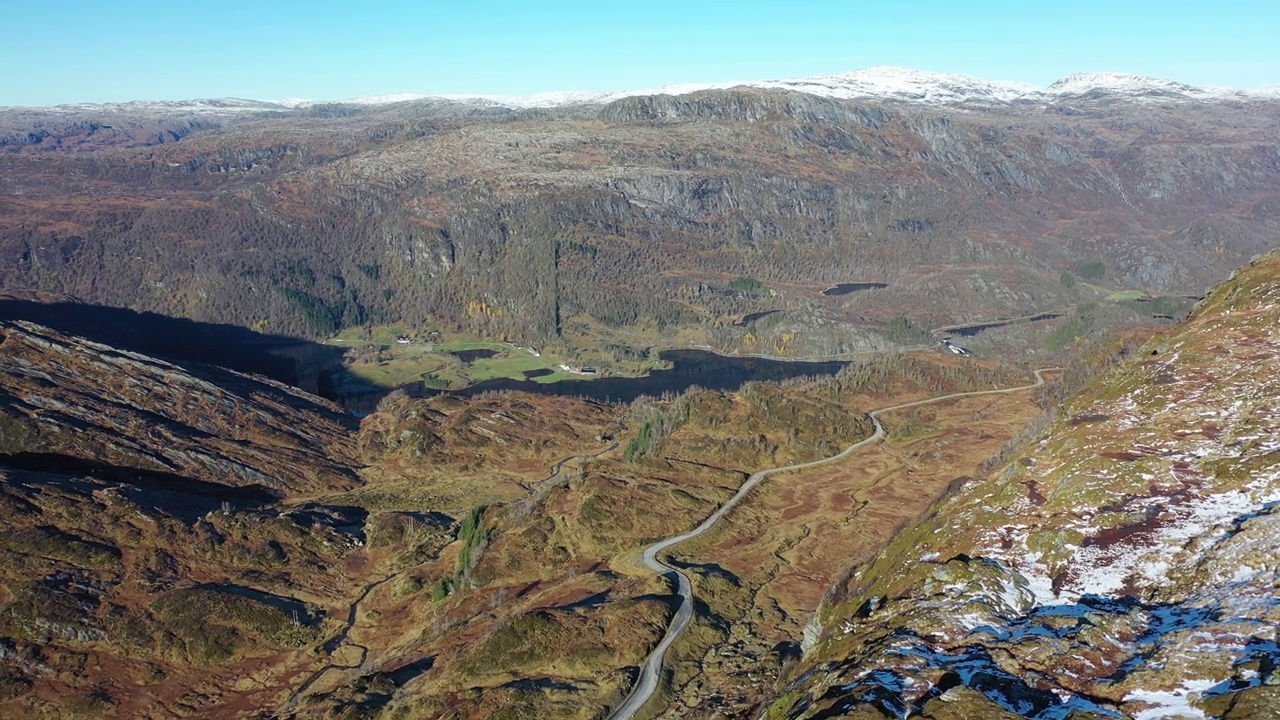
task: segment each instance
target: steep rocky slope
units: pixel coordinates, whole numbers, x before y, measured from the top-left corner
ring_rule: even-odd
[[[396,393],[362,427],[328,402],[268,379],[186,360],[173,362],[21,320],[0,323],[0,618],[0,716],[40,718],[303,717],[376,713],[402,685],[417,704],[467,706],[473,714],[509,701],[517,707],[554,690],[554,701],[588,718],[626,679],[620,668],[600,657],[601,641],[623,658],[641,656],[667,607],[637,582],[604,605],[582,600],[610,590],[619,578],[593,561],[525,540],[517,530],[537,530],[557,517],[543,503],[562,494],[590,457],[612,450],[625,406],[520,394],[414,399]],[[568,667],[548,668],[540,652],[521,645],[558,627],[558,652],[573,659]],[[631,548],[634,536],[605,531],[613,548]],[[649,518],[658,526],[695,508]],[[580,523],[562,520],[561,527],[575,539]]]
[[[0,320],[0,505],[5,527],[0,543],[0,714],[9,717],[167,717],[234,713],[275,704],[278,695],[312,659],[311,650],[340,626],[333,611],[362,579],[361,567],[347,561],[364,540],[365,510],[308,502],[308,496],[357,487],[355,421],[326,401],[269,379],[193,362],[179,363],[88,340],[24,320]]]
[[[1011,717],[1056,718],[1274,717],[1280,702],[1276,627],[1280,620],[1280,565],[1280,419],[1275,402],[1280,395],[1280,254],[1261,258],[1213,291],[1186,323],[1150,343],[1140,357],[1107,374],[1069,402],[1050,429],[1003,470],[938,505],[925,520],[907,530],[881,558],[857,570],[822,614],[823,638],[807,653],[806,670],[771,710],[773,717]]]
[[[277,495],[346,489],[355,485],[354,452],[349,435],[356,422],[331,404],[269,379],[193,363],[187,367],[72,336],[27,321],[0,321],[0,421],[4,426],[3,450],[33,468],[58,471],[63,463],[78,470],[91,464],[109,468],[124,468],[235,487],[254,487]]]
[[[781,89],[740,88],[622,98],[603,105],[516,109],[429,99],[378,106],[326,106],[239,115],[192,129],[175,142],[97,139],[105,131],[72,128],[51,152],[13,145],[0,155],[0,280],[7,288],[34,287],[115,305],[315,337],[365,322],[434,323],[486,334],[542,339],[598,336],[602,329],[699,328],[707,344],[788,353],[826,353],[885,346],[893,318],[906,315],[922,326],[1073,308],[1124,290],[1161,295],[1196,295],[1272,243],[1280,194],[1276,101],[1244,96],[1195,101],[1161,92],[1129,97],[1079,81],[1067,93],[1029,102],[968,106],[915,103],[876,97],[837,99]],[[92,122],[94,110],[44,116],[33,110],[5,122],[19,135],[42,122]],[[888,285],[843,295],[822,295],[833,284],[863,281]],[[169,122],[161,110],[139,110],[143,127]],[[750,326],[735,319],[772,310],[786,311]],[[732,284],[747,276],[761,283],[753,293]]]

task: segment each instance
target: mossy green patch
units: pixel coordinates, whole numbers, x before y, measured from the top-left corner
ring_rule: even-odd
[[[318,622],[306,607],[294,601],[237,589],[209,587],[197,587],[170,592],[154,602],[151,609],[163,631],[179,641],[189,659],[199,664],[213,665],[223,663],[244,652],[261,652],[264,642],[279,647],[299,647],[318,639]]]
[[[15,552],[63,561],[83,568],[106,570],[117,566],[121,558],[121,551],[113,546],[90,540],[86,540],[53,527],[41,526],[0,534],[0,546]]]

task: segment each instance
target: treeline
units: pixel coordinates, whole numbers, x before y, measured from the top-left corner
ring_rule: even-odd
[[[624,459],[629,462],[639,458],[652,456],[666,438],[689,419],[689,408],[690,398],[703,390],[694,386],[677,395],[667,394],[660,398],[642,397],[632,404],[627,424],[638,428],[636,435],[630,440],[624,451]]]
[[[832,376],[815,378],[808,380],[827,393],[838,396],[845,396],[859,394],[887,394],[908,389],[916,389],[932,394],[1003,388],[1027,384],[1031,381],[1024,370],[1002,364],[990,368],[974,363],[944,364],[908,355],[881,355],[869,360],[853,362]]]
[[[491,533],[485,526],[485,506],[480,506],[470,510],[460,523],[457,540],[461,545],[453,574],[437,581],[431,588],[432,599],[439,600],[459,590],[466,590],[472,574],[491,538]]]

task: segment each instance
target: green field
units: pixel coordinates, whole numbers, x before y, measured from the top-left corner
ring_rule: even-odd
[[[602,362],[593,358],[591,365],[601,371],[598,375],[583,375],[562,370],[560,364],[577,365],[550,352],[535,355],[531,349],[509,343],[464,336],[422,337],[395,326],[375,328],[369,334],[358,328],[346,330],[329,340],[329,344],[350,348],[348,368],[351,385],[390,388],[421,381],[440,389],[457,389],[495,378],[528,379],[541,383],[552,383],[570,380],[584,381],[597,377],[622,374],[633,375],[646,373],[655,364],[650,362]],[[496,353],[491,357],[464,361],[453,353],[471,350],[486,350]],[[397,343],[397,338],[403,335],[411,336],[412,342],[406,345]],[[550,371],[544,375],[528,378],[525,372]]]
[[[1077,284],[1096,293],[1109,302],[1119,302],[1132,301],[1150,297],[1148,293],[1138,290],[1117,290],[1082,281]]]

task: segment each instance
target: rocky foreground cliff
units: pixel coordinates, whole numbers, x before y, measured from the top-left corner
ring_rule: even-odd
[[[1052,427],[1001,471],[951,497],[901,536],[878,561],[856,570],[821,616],[823,637],[807,654],[806,669],[771,710],[771,717],[1098,718],[1273,718],[1280,710],[1277,632],[1280,616],[1280,322],[1280,255],[1261,258],[1216,289],[1185,324],[1150,343],[1140,357],[1105,375],[1068,403]]]
[[[0,320],[0,421],[4,428],[3,450],[26,464],[57,471],[62,464],[125,468],[277,494],[349,488],[358,482],[352,467],[355,454],[350,436],[357,422],[333,404],[271,379],[198,363],[180,364],[67,334],[32,322]]]
[[[0,321],[0,581],[0,714],[9,717],[169,717],[207,713],[231,687],[244,707],[270,705],[291,669],[307,662],[306,648],[322,640],[331,624],[325,610],[345,597],[360,574],[342,565],[342,558],[364,542],[365,511],[308,502],[309,495],[356,487],[354,420],[328,402],[266,378],[192,362],[183,364],[92,341],[28,321]]]

